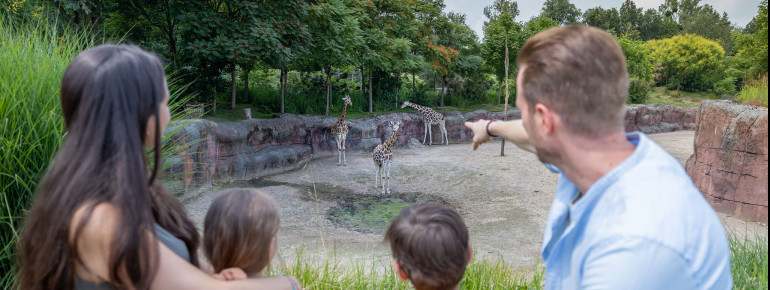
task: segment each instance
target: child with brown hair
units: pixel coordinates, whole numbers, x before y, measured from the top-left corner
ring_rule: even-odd
[[[391,247],[394,266],[400,278],[405,281],[410,280],[416,290],[459,289],[459,285],[472,254],[467,227],[458,213],[437,203],[425,203],[411,206],[402,210],[399,215],[390,225],[385,234],[385,240],[389,242]]]
[[[225,280],[233,280],[249,278],[259,278],[270,263],[277,250],[277,241],[276,237],[280,221],[278,211],[274,201],[270,196],[256,189],[236,188],[226,190],[211,204],[204,221],[203,249],[215,272],[214,277]]]

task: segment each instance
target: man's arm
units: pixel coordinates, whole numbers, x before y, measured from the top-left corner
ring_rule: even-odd
[[[490,134],[501,137],[513,143],[520,148],[530,152],[535,153],[535,148],[531,145],[530,140],[524,128],[521,120],[503,121],[499,121],[491,122],[483,119],[473,122],[466,122],[465,126],[473,131],[474,136],[473,141],[473,150],[475,150],[482,144],[488,141],[490,137],[487,133],[487,124]]]

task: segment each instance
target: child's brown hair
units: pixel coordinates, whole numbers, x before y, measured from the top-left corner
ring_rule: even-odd
[[[437,203],[425,203],[411,206],[402,210],[399,215],[390,225],[385,234],[385,240],[390,243],[392,254],[401,269],[411,281],[416,289],[450,289],[459,284],[463,276],[470,257],[469,238],[467,227],[458,213]]]
[[[268,266],[272,257],[271,252],[271,246],[279,228],[279,214],[274,201],[270,196],[256,189],[235,188],[227,190],[217,197],[210,207],[205,217],[203,241],[204,252],[217,273],[229,267],[239,267],[249,275],[261,272]]]

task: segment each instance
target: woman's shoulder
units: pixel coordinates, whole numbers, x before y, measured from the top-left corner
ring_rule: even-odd
[[[71,243],[76,244],[76,251],[79,259],[82,263],[77,264],[76,269],[76,273],[86,281],[95,282],[107,281],[109,276],[109,262],[110,248],[114,238],[114,234],[120,219],[120,212],[117,207],[107,202],[103,202],[96,204],[92,203],[85,203],[76,210],[70,223],[69,238]]]

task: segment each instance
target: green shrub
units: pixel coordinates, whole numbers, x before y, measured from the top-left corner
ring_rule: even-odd
[[[736,79],[732,77],[728,77],[715,83],[713,89],[714,93],[718,96],[727,95],[733,95],[735,92],[735,85]]]
[[[629,83],[629,89],[628,102],[634,104],[643,104],[647,101],[650,89],[650,85],[641,80],[637,79],[631,79]]]

